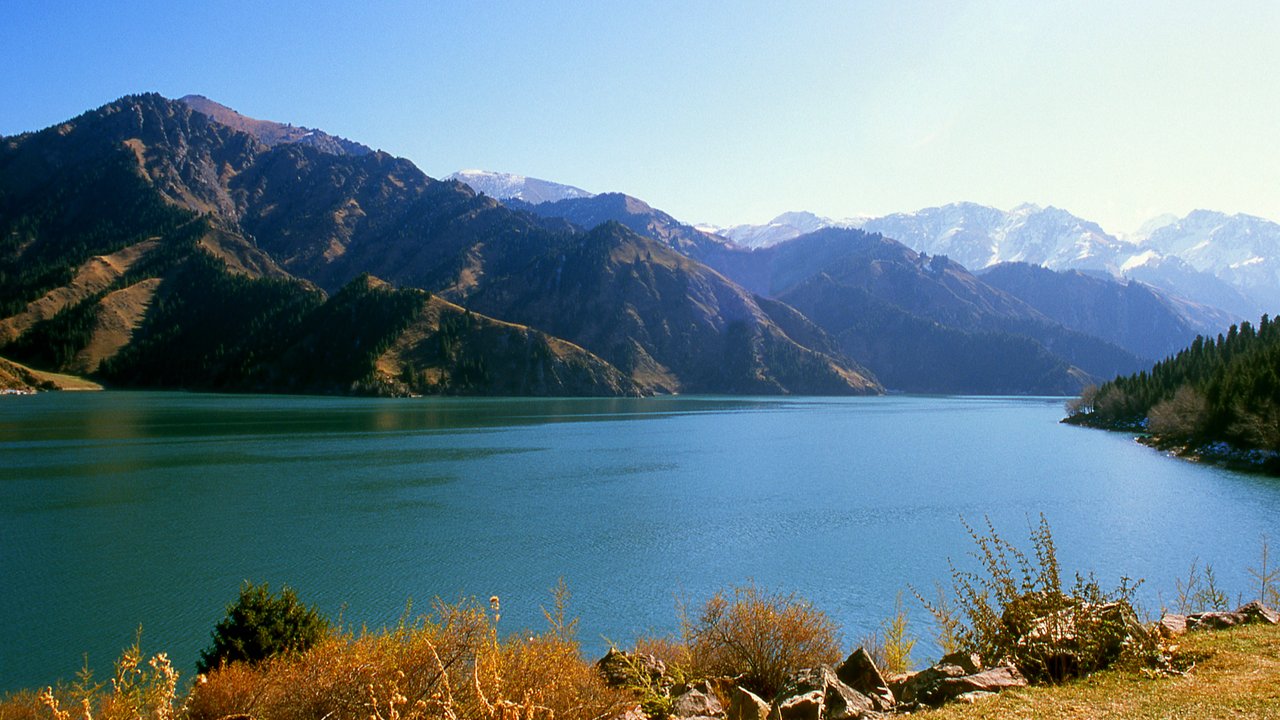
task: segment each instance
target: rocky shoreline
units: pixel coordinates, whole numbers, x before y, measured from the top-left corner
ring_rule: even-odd
[[[1222,441],[1200,444],[1190,444],[1153,435],[1137,435],[1134,440],[1141,444],[1190,462],[1212,465],[1232,470],[1280,476],[1280,453],[1257,449],[1240,449]]]
[[[669,718],[677,720],[863,720],[909,714],[953,703],[978,703],[1011,689],[1027,687],[1030,682],[1013,663],[999,662],[989,665],[976,653],[952,653],[922,671],[899,674],[883,674],[865,648],[858,648],[838,666],[821,665],[795,671],[774,698],[765,699],[738,684],[737,677],[681,681],[673,677],[665,663],[653,655],[612,649],[595,665],[610,686],[642,691],[642,702],[622,716],[622,720]],[[1280,625],[1280,613],[1255,600],[1233,611],[1202,612],[1186,615],[1168,614],[1149,626],[1133,621],[1124,643],[1154,641],[1166,644],[1187,633],[1221,630],[1256,623]],[[1069,649],[1074,638],[1070,630],[1055,639]],[[1181,672],[1169,666],[1165,671],[1173,675]]]

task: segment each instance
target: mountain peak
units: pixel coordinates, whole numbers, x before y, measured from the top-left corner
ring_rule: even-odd
[[[177,101],[219,123],[254,136],[261,142],[269,146],[288,144],[309,145],[329,154],[359,156],[371,153],[372,149],[364,145],[314,129],[250,117],[199,94],[188,94]]]
[[[519,200],[533,205],[565,199],[594,197],[594,194],[580,188],[522,175],[476,169],[465,169],[449,175],[444,179],[459,181],[469,186],[477,192],[499,200]]]
[[[717,230],[719,234],[726,237],[742,247],[753,248],[766,248],[828,227],[849,228],[859,228],[868,218],[861,216],[837,220],[807,211],[789,211],[780,214],[764,225],[743,224]]]

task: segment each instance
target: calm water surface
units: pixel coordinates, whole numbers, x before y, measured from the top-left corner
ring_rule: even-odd
[[[75,673],[85,652],[101,678],[141,625],[144,650],[167,650],[187,674],[243,579],[287,584],[349,626],[392,624],[410,600],[500,595],[506,630],[542,626],[541,609],[560,576],[567,581],[588,651],[629,642],[640,632],[675,628],[677,595],[700,603],[716,588],[748,580],[806,595],[841,622],[849,644],[877,626],[909,583],[925,589],[948,578],[947,557],[966,564],[969,541],[959,518],[991,518],[1007,537],[1024,542],[1029,517],[1049,516],[1066,571],[1094,571],[1109,584],[1123,575],[1145,578],[1143,601],[1156,608],[1194,557],[1214,564],[1223,586],[1245,593],[1263,532],[1280,539],[1280,482],[1170,460],[1119,435],[1061,426],[1061,400],[906,397],[827,399],[662,398],[641,400],[384,400],[122,393],[64,394],[0,400],[0,691],[46,684]]]

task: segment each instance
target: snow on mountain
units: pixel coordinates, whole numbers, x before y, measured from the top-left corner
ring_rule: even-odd
[[[861,229],[895,239],[920,252],[945,255],[974,271],[1003,262],[1024,262],[1056,270],[1071,269],[1115,271],[1133,250],[1133,246],[1105,232],[1097,225],[1058,208],[1024,204],[1007,211],[971,203],[955,203],[908,213],[893,214],[866,222]]]
[[[766,248],[829,227],[855,228],[884,235],[927,255],[944,255],[974,272],[1005,262],[1022,262],[1058,270],[1084,270],[1140,280],[1204,305],[1220,308],[1243,317],[1256,317],[1259,312],[1280,313],[1280,224],[1253,216],[1197,210],[1183,218],[1165,214],[1149,221],[1131,235],[1122,237],[1105,232],[1099,225],[1056,207],[1024,204],[1007,211],[974,203],[963,202],[874,218],[865,216],[835,219],[804,211],[784,212],[763,225],[743,224],[726,227],[699,225],[696,229],[722,236],[745,248]],[[512,174],[467,169],[449,176],[499,200],[513,198],[536,204],[564,199],[596,197],[580,188]]]
[[[444,179],[463,182],[474,190],[499,200],[516,199],[536,205],[541,203],[573,198],[594,198],[594,194],[576,187],[540,179],[513,174],[479,170],[463,170],[450,175]]]
[[[1235,287],[1212,273],[1198,270],[1176,256],[1164,256],[1152,251],[1145,251],[1134,258],[1143,258],[1142,262],[1127,263],[1123,274],[1126,278],[1137,280],[1206,306],[1218,308],[1246,319],[1256,319],[1264,312],[1260,303],[1247,296]]]
[[[743,224],[709,231],[727,238],[741,246],[749,248],[765,248],[827,227],[857,228],[869,218],[857,217],[836,220],[805,211],[793,211],[784,213],[763,225]]]
[[[975,272],[1005,262],[1023,262],[1056,270],[1083,270],[1140,280],[1203,305],[1219,308],[1244,318],[1257,317],[1261,312],[1280,313],[1280,224],[1252,216],[1196,211],[1182,219],[1168,214],[1152,219],[1126,239],[1106,232],[1099,225],[1058,208],[1024,204],[1007,211],[972,203],[953,204],[875,218],[837,221],[807,212],[784,213],[765,225],[740,225],[716,231],[745,247],[768,247],[825,227],[844,225],[882,234],[928,255],[944,255]]]
[[[1264,310],[1273,314],[1280,312],[1280,224],[1254,216],[1242,214],[1231,215],[1205,210],[1195,210],[1183,218],[1155,229],[1143,242],[1142,248],[1167,256],[1177,257],[1196,270],[1214,275],[1242,292]]]

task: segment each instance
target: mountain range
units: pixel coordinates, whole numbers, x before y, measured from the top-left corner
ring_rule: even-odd
[[[1127,244],[1105,234],[1096,224],[1088,223],[1058,209],[1024,205],[1013,214],[968,203],[945,207],[946,212],[854,219],[833,223],[810,213],[789,213],[760,228],[761,233],[777,233],[789,239],[747,247],[707,226],[689,226],[635,198],[614,193],[533,204],[514,199],[503,199],[510,206],[589,227],[612,219],[714,267],[753,292],[782,299],[799,308],[835,336],[877,338],[878,343],[846,341],[844,348],[893,387],[915,390],[1005,388],[993,370],[984,381],[940,381],[956,365],[917,359],[922,353],[905,350],[921,337],[942,334],[951,337],[950,345],[978,346],[971,336],[974,332],[1020,335],[1037,349],[1005,352],[1005,356],[1053,358],[1062,363],[1055,383],[1064,388],[1091,374],[1106,376],[1115,368],[1145,365],[1185,346],[1199,334],[1216,334],[1240,319],[1237,314],[1185,299],[1179,293],[1106,272],[1105,267],[1121,256]],[[818,245],[808,237],[829,230],[854,230],[854,224],[883,238],[893,233],[936,248],[935,261],[922,252],[922,259],[898,258],[903,268],[940,261],[953,262],[957,253],[982,269],[983,278],[970,280],[1024,301],[1016,320],[1006,317],[1003,325],[989,318],[979,323],[958,320],[966,315],[934,316],[913,307],[907,295],[891,297],[891,284],[877,288],[874,297],[917,321],[914,325],[891,321],[883,306],[866,314],[852,335],[847,324],[831,326],[820,321],[828,315],[785,293],[789,286],[776,284],[779,275],[796,282],[827,271],[842,250],[848,250],[856,232],[838,234],[845,241]],[[1080,352],[1082,338],[1071,335],[1085,335],[1115,346],[1106,352]],[[866,306],[832,296],[823,302],[849,308]],[[1051,338],[1042,330],[1055,324],[1070,332]],[[1004,257],[1020,259],[990,266],[990,261]],[[961,298],[950,295],[952,309],[965,303]],[[986,250],[979,256],[967,251],[977,244]],[[1232,295],[1228,286],[1220,283],[1219,296]],[[1084,271],[1065,268],[1074,262],[1090,268]],[[919,366],[919,371],[904,376],[904,367]],[[998,369],[1007,366],[1009,361],[985,363]],[[882,256],[874,261],[883,269],[889,261]],[[1236,309],[1250,306],[1237,295]],[[925,355],[955,357],[956,353],[936,352]],[[971,350],[959,356],[980,358]],[[965,377],[976,378],[982,374],[974,370]]]
[[[78,369],[120,385],[309,392],[463,392],[499,394],[643,394],[659,392],[879,393],[879,382],[846,356],[829,354],[824,336],[788,311],[757,299],[715,272],[616,223],[589,233],[509,208],[457,181],[434,181],[404,159],[279,134],[280,124],[242,121],[229,126],[190,104],[152,94],[126,97],[56,126],[0,141],[0,323],[4,354],[44,369]],[[782,329],[784,323],[810,334],[812,345],[801,345]]]
[[[972,203],[963,202],[906,213],[836,220],[805,212],[786,212],[766,224],[704,229],[721,234],[743,247],[768,247],[825,227],[852,227],[889,236],[920,252],[945,255],[976,272],[1001,263],[1021,262],[1057,270],[1077,270],[1142,282],[1197,303],[1226,311],[1240,319],[1280,311],[1280,223],[1253,216],[1197,210],[1183,218],[1167,215],[1151,220],[1129,238],[1109,234],[1097,224],[1058,208],[1024,204],[1007,211]]]
[[[499,173],[467,171],[436,181],[406,160],[318,130],[254,119],[196,95],[175,101],[148,94],[126,97],[46,130],[0,139],[0,353],[39,369],[81,372],[115,385],[290,392],[541,394],[759,393],[852,394],[896,390],[968,393],[1075,393],[1085,384],[1139,369],[1198,334],[1231,323],[1234,315],[1103,272],[1117,263],[1148,272],[1183,251],[1168,230],[1190,224],[1173,221],[1152,228],[1148,261],[1122,254],[1126,244],[1060,210],[1025,206],[1010,213],[964,204],[926,213],[832,223],[805,213],[779,218],[796,235],[782,242],[762,239],[752,249],[722,234],[686,224],[634,197]],[[1211,277],[1217,259],[1203,247],[1177,271],[1192,278]],[[1238,277],[1260,283],[1266,263],[1235,260]],[[1205,221],[1193,225],[1212,244],[1230,239]],[[960,257],[988,269],[976,276]],[[1083,262],[1093,274],[1070,271]]]

